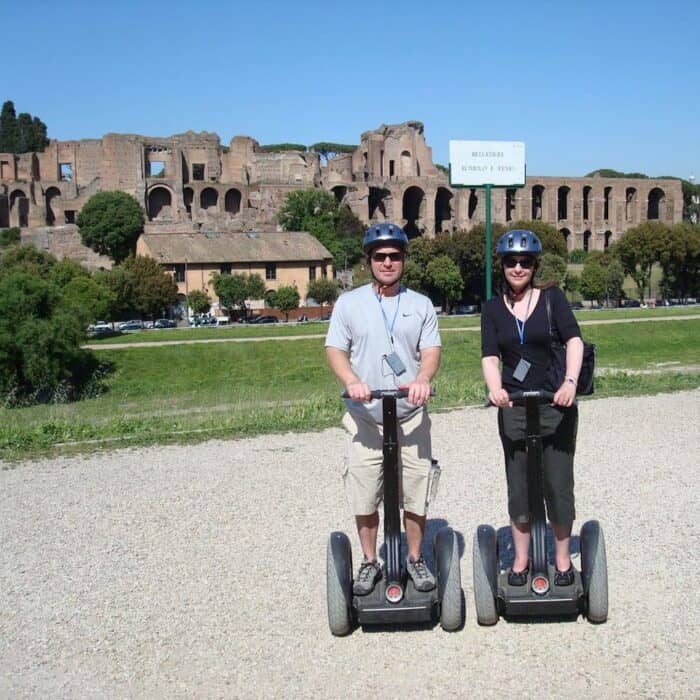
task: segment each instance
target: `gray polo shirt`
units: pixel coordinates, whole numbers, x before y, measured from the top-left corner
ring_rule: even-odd
[[[371,283],[341,295],[335,304],[325,342],[326,347],[335,347],[348,353],[353,372],[372,389],[392,389],[410,382],[416,377],[420,366],[420,351],[426,348],[441,346],[436,314],[432,303],[428,297],[402,287],[400,293],[392,297],[378,297]],[[366,420],[370,418],[378,423],[382,422],[382,401],[374,400],[367,404],[346,400],[347,409],[358,418]],[[400,398],[397,405],[398,416],[401,421],[421,409]],[[407,370],[397,377],[384,357],[396,352]]]

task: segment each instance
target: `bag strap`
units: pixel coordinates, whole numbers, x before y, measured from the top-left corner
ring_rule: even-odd
[[[554,344],[558,342],[555,337],[552,327],[552,319],[550,299],[549,289],[545,289],[544,292],[548,322],[550,339],[551,344]]]

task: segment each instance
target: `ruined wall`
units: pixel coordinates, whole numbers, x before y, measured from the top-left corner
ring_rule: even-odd
[[[351,154],[339,154],[322,167],[319,154],[294,151],[264,153],[255,138],[236,135],[225,148],[216,134],[188,132],[168,137],[152,137],[129,134],[107,134],[101,139],[51,142],[43,154],[0,154],[0,226],[19,226],[24,229],[71,225],[85,202],[98,191],[121,190],[135,196],[143,207],[149,224],[173,230],[216,231],[277,230],[276,214],[289,192],[300,188],[323,187],[349,206],[364,224],[391,219],[405,227],[410,236],[434,236],[437,232],[471,228],[485,220],[484,190],[450,188],[447,175],[434,166],[422,122],[412,121],[363,132],[358,148]],[[557,227],[567,239],[569,248],[603,248],[629,228],[650,218],[670,223],[681,221],[683,204],[680,181],[663,180],[549,177],[528,176],[525,188],[492,191],[492,221],[506,224],[519,219],[540,219]]]

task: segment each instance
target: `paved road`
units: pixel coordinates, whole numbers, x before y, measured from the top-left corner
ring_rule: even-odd
[[[87,344],[83,346],[88,349],[97,350],[137,347],[155,347],[165,345],[240,342],[263,342],[273,340],[296,340],[325,338],[325,334],[253,337],[245,338],[220,338],[185,340],[170,340],[135,342],[127,342],[103,344]],[[595,325],[684,320],[700,320],[700,314],[696,315],[682,315],[666,317],[640,318],[593,320],[579,321],[579,325]],[[480,326],[470,326],[472,327],[449,328],[441,328],[439,332],[480,332]]]
[[[412,698],[700,698],[700,595],[695,581],[700,543],[697,455],[700,451],[700,391],[644,398],[589,400],[582,403],[577,458],[577,527],[592,516],[601,520],[606,534],[610,577],[610,617],[608,623],[500,624],[482,629],[475,624],[471,577],[471,536],[480,521],[505,526],[505,484],[493,410],[470,408],[434,415],[434,446],[444,470],[440,494],[429,522],[431,532],[447,523],[457,530],[465,549],[460,565],[468,615],[464,630],[450,634],[439,629],[362,631],[338,640],[328,633],[325,606],[325,545],[332,529],[354,530],[339,485],[345,438],[340,429],[184,446],[155,447],[17,464],[0,471],[0,698]]]

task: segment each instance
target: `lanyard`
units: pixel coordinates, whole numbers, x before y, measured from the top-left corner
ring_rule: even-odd
[[[381,296],[376,292],[376,296],[383,317],[385,326],[392,348],[394,344],[393,333],[394,328],[399,309],[401,294],[401,287],[397,295],[397,302],[395,312],[390,326],[381,301]]]
[[[525,334],[525,325],[527,321],[529,312],[530,305],[533,291],[531,287],[530,292],[528,299],[528,302],[526,310],[525,319],[521,321],[515,316],[515,320],[520,343],[522,345],[524,344]]]

